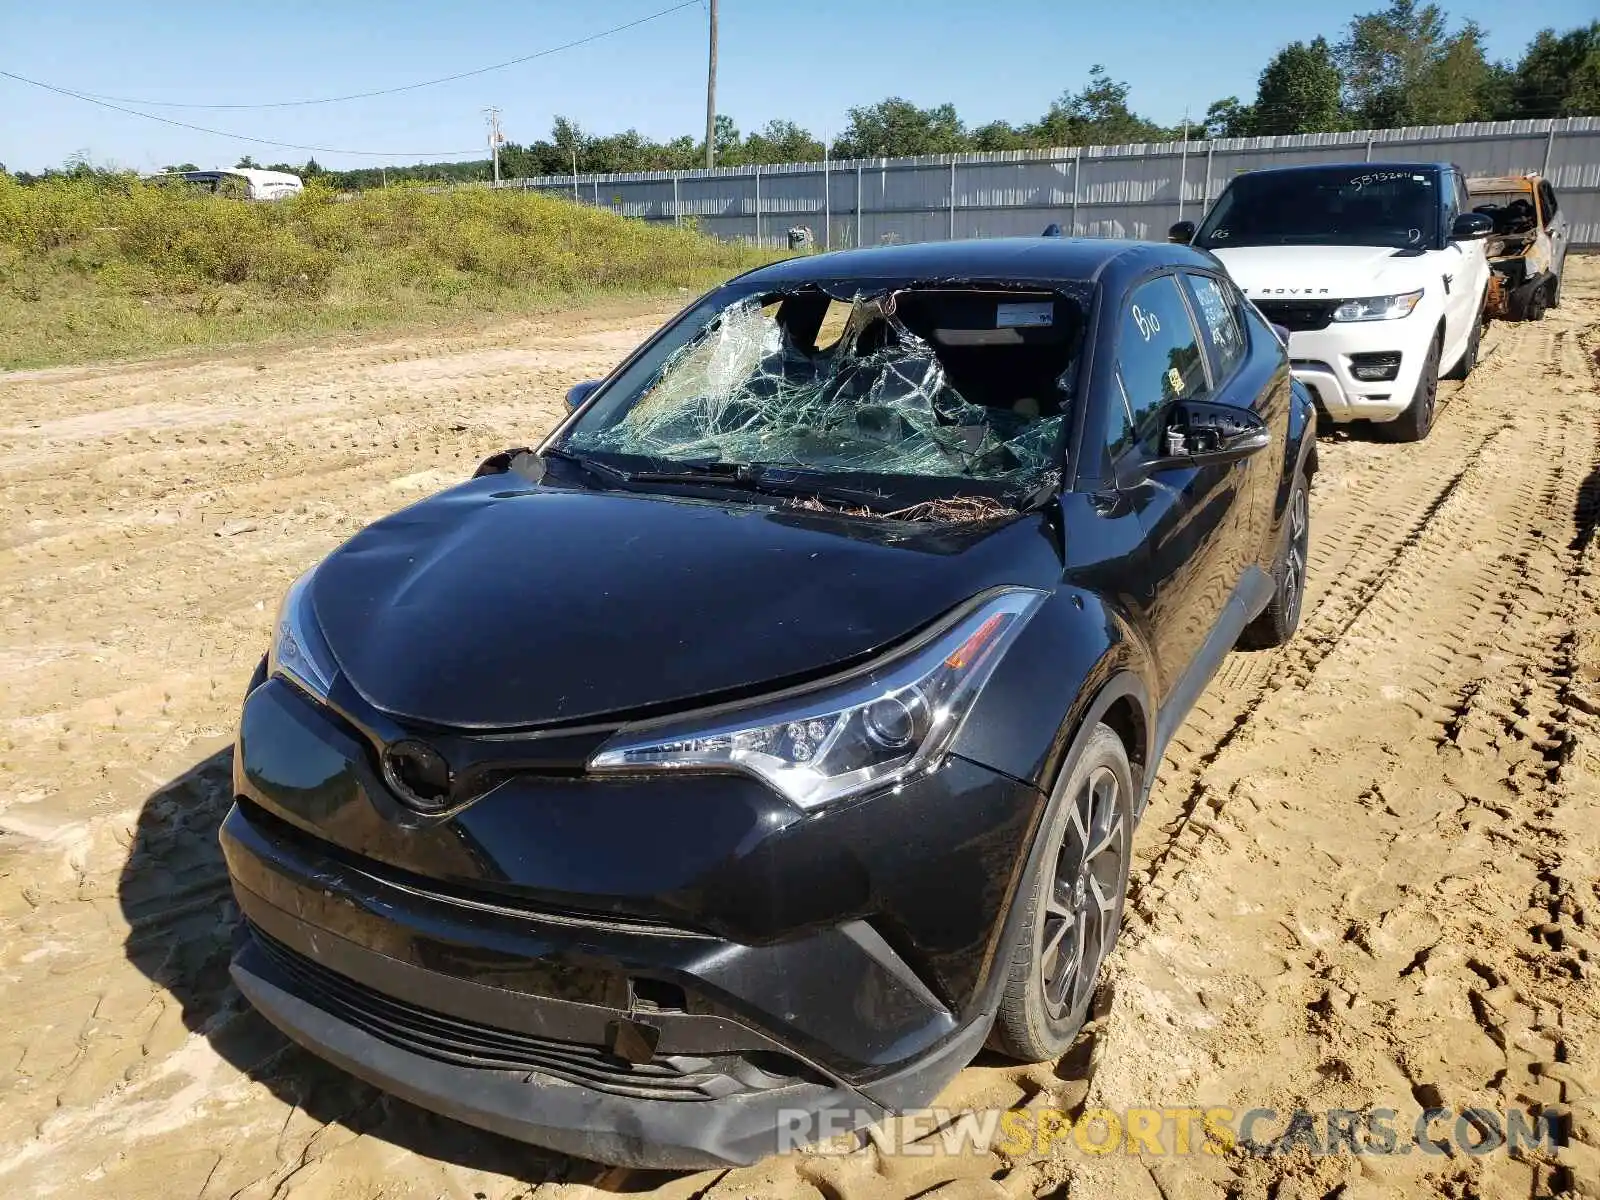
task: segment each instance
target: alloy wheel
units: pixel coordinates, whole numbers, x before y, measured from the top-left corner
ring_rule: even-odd
[[[1057,1021],[1082,1006],[1095,983],[1102,962],[1117,934],[1126,839],[1118,776],[1107,766],[1092,771],[1073,800],[1045,907],[1040,958],[1045,1009]]]
[[[1298,483],[1292,493],[1289,514],[1288,541],[1283,580],[1283,607],[1286,625],[1291,628],[1297,624],[1302,601],[1309,536],[1308,494],[1304,483]]]

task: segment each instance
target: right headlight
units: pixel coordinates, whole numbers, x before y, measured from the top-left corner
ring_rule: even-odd
[[[1332,319],[1337,322],[1352,322],[1400,319],[1409,315],[1421,300],[1425,289],[1419,289],[1410,293],[1353,299],[1342,302],[1333,312]]]
[[[981,689],[1046,593],[1018,588],[1002,592],[963,611],[903,655],[861,675],[819,689],[742,708],[716,718],[704,715],[622,729],[589,760],[588,769],[596,773],[686,770],[743,772],[762,780],[804,811],[853,795],[892,785],[936,766],[954,738]]]
[[[327,699],[337,669],[312,612],[310,585],[315,573],[315,568],[300,576],[289,588],[278,612],[268,656],[267,674],[283,676],[318,698]]]

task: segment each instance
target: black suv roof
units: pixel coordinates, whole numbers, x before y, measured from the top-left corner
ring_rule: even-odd
[[[852,249],[788,259],[744,274],[739,280],[764,284],[801,285],[812,281],[857,278],[922,281],[1094,281],[1111,262],[1127,257],[1130,262],[1142,258],[1215,270],[1216,264],[1211,256],[1185,246],[1166,243],[1105,239],[1048,237],[1017,237],[931,242]]]

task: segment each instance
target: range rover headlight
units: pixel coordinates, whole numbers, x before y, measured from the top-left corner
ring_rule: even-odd
[[[1422,298],[1425,289],[1404,294],[1353,299],[1342,302],[1333,312],[1332,319],[1337,322],[1352,322],[1400,319],[1410,315]]]
[[[283,676],[317,698],[327,699],[337,668],[312,612],[310,586],[315,569],[300,576],[289,588],[278,611],[268,656],[267,674]]]
[[[720,713],[620,729],[591,759],[587,768],[595,773],[689,770],[742,772],[763,780],[800,809],[810,810],[845,797],[895,784],[938,766],[982,688],[1046,593],[1014,588],[965,607],[904,653],[863,673],[823,687]]]

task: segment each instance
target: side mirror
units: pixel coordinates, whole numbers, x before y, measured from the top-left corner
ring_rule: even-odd
[[[1458,215],[1453,222],[1450,236],[1452,241],[1480,240],[1486,238],[1494,231],[1494,221],[1490,216],[1479,212],[1465,212]]]
[[[569,411],[573,411],[580,407],[599,386],[601,381],[590,380],[578,383],[569,390],[566,396],[566,405]]]
[[[1169,243],[1188,244],[1192,243],[1196,230],[1195,221],[1183,220],[1175,223],[1169,227],[1168,238]]]
[[[1268,447],[1271,442],[1271,430],[1255,410],[1215,402],[1191,401],[1177,403],[1170,409],[1164,434],[1164,443],[1155,453],[1141,456],[1118,471],[1117,484],[1123,489],[1143,482],[1155,471],[1180,468],[1227,464],[1246,458]]]

